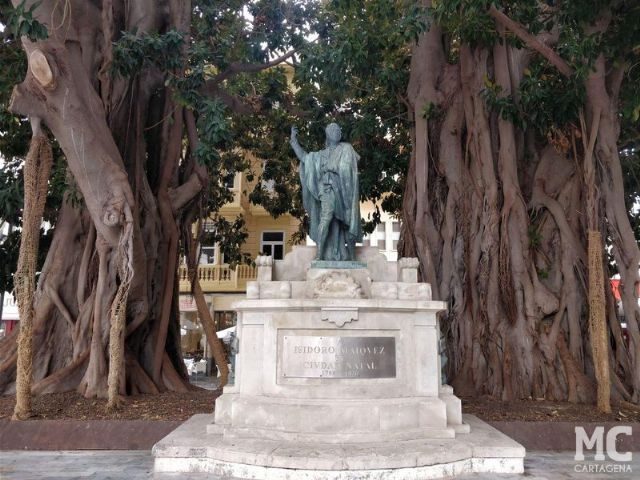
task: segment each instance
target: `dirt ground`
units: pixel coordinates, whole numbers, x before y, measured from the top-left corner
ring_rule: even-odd
[[[160,420],[183,421],[197,413],[212,413],[214,402],[220,392],[193,387],[191,391],[184,393],[169,392],[158,395],[141,395],[125,398],[122,408],[114,413],[106,413],[106,400],[94,399],[86,399],[74,392],[42,395],[34,398],[33,407],[35,415],[32,420],[45,419],[70,419],[83,420],[94,419],[127,420]],[[488,398],[471,399],[462,398],[463,412],[474,414],[485,420],[496,421],[520,420],[525,421],[558,421],[585,422],[618,421],[627,423],[640,422],[640,407],[626,403],[613,405],[613,411],[610,415],[600,414],[593,405],[574,404],[559,402],[529,400],[504,403]],[[0,396],[0,420],[11,418],[15,401],[15,396]]]
[[[601,414],[594,405],[576,404],[561,402],[526,400],[515,402],[500,402],[494,399],[486,398],[473,399],[462,398],[463,412],[473,414],[484,420],[495,421],[557,421],[580,422],[620,422],[629,423],[640,422],[640,407],[627,402],[612,404],[612,414]]]
[[[158,420],[181,421],[186,420],[196,413],[212,413],[215,399],[221,392],[194,387],[191,391],[184,393],[168,392],[157,395],[138,395],[124,398],[123,405],[116,413],[106,413],[106,399],[87,399],[74,392],[47,394],[33,398],[34,420],[49,419],[102,420]],[[7,419],[11,417],[15,403],[15,396],[0,396],[0,420]]]

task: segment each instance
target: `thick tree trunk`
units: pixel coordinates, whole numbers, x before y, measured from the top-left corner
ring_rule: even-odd
[[[69,8],[60,8],[56,0],[45,0],[35,10],[36,18],[49,28],[49,38],[35,43],[22,39],[30,67],[24,82],[15,88],[11,110],[25,116],[41,118],[62,147],[83,202],[75,206],[68,196],[59,215],[54,239],[41,274],[34,308],[33,343],[34,347],[33,392],[39,393],[77,389],[84,395],[106,397],[110,384],[112,403],[121,392],[155,393],[162,390],[186,390],[186,372],[181,358],[176,276],[178,257],[178,233],[182,220],[181,207],[174,204],[173,193],[185,181],[178,169],[182,153],[182,112],[164,86],[164,77],[149,67],[131,79],[110,76],[111,45],[120,31],[161,32],[170,29],[189,31],[191,2],[144,2],[105,1],[100,8],[93,2],[72,0]],[[0,392],[12,392],[15,387],[15,336],[0,343],[0,357],[6,359],[0,367]],[[109,345],[116,365],[109,365]],[[121,342],[120,347],[113,345],[114,338]],[[181,198],[182,207],[190,198]]]
[[[540,398],[586,402],[595,401],[595,368],[588,335],[587,222],[583,208],[587,195],[582,164],[572,158],[583,151],[555,147],[531,130],[523,130],[490,108],[482,97],[489,80],[498,86],[501,97],[515,93],[532,55],[506,41],[490,46],[461,45],[456,64],[445,63],[443,33],[435,22],[413,47],[408,98],[415,127],[413,152],[406,184],[399,255],[419,257],[422,278],[432,284],[434,295],[449,306],[440,323],[447,343],[447,376],[459,395],[487,394],[501,399]],[[613,252],[621,272],[625,312],[629,317],[630,347],[625,345],[613,307],[606,310],[612,349],[604,343],[606,357],[613,360],[615,395],[637,401],[640,390],[640,337],[637,295],[639,253],[623,203],[622,178],[616,144],[618,129],[615,94],[609,90],[603,60],[599,59],[587,82],[587,121],[590,126],[594,108],[602,112],[595,145],[601,194],[597,228],[605,224],[614,244]],[[606,289],[607,305],[612,305],[610,289]],[[536,39],[538,49],[543,39]]]
[[[595,69],[589,76],[586,83],[587,98],[586,111],[588,125],[598,114],[597,134],[595,144],[595,155],[599,169],[599,186],[606,229],[612,241],[612,250],[621,278],[620,289],[630,340],[628,348],[621,335],[614,333],[620,329],[618,320],[615,315],[608,315],[608,326],[612,333],[613,351],[618,359],[614,368],[617,375],[621,377],[625,389],[620,393],[625,397],[631,394],[631,399],[636,403],[640,402],[640,308],[638,304],[638,297],[640,250],[629,221],[624,201],[623,178],[617,143],[620,131],[619,114],[617,109],[618,83],[608,81],[604,57],[600,55],[595,63]],[[612,69],[610,75],[615,75],[616,70]]]

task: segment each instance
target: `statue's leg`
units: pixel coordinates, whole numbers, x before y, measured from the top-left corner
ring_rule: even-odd
[[[355,245],[355,240],[352,236],[347,233],[346,235],[347,237],[347,243],[346,241],[347,249],[347,259],[351,261],[352,261],[356,260]]]
[[[326,231],[327,229],[321,219],[318,228],[318,236],[317,249],[316,260],[322,260],[324,256],[323,254],[325,245]]]
[[[319,240],[317,246],[317,251],[316,260],[324,260],[326,257],[325,253],[326,247],[326,240],[328,228],[329,227],[321,222],[318,228],[318,236]]]
[[[341,261],[346,259],[346,253],[344,245],[344,236],[342,223],[334,217],[330,225],[327,243],[330,247],[330,254],[327,255],[327,259]]]
[[[347,233],[346,226],[341,222],[336,219],[336,228],[337,232],[336,253],[338,259],[343,261],[348,260],[348,252],[346,248],[346,239]]]
[[[335,201],[334,193],[330,185],[325,185],[320,199],[321,206],[319,226],[318,227],[318,247],[316,259],[318,260],[322,260],[326,259],[325,251],[327,246],[326,244],[330,227],[333,217],[334,199]]]

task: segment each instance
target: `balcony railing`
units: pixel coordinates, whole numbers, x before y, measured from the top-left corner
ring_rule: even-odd
[[[246,291],[246,287],[247,281],[255,280],[257,277],[255,267],[247,265],[238,265],[235,270],[225,265],[202,264],[198,266],[198,278],[203,292],[241,292]],[[189,292],[191,289],[186,266],[182,264],[179,269],[179,286],[181,292]]]

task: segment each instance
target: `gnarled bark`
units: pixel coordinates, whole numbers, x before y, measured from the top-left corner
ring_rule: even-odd
[[[547,31],[535,37],[525,32],[516,32],[526,44],[522,49],[504,40],[493,45],[460,45],[456,63],[446,63],[443,47],[447,41],[436,22],[418,40],[412,50],[411,78],[406,95],[414,124],[412,156],[406,183],[399,255],[419,257],[422,278],[432,284],[435,297],[448,303],[440,324],[447,344],[447,376],[459,395],[487,394],[501,399],[540,398],[586,402],[594,401],[594,359],[588,339],[587,236],[588,219],[584,208],[588,195],[583,162],[576,160],[587,150],[574,140],[572,149],[555,148],[533,131],[522,129],[488,105],[482,97],[490,80],[504,97],[514,95],[532,57],[531,50],[536,51],[567,75],[572,71],[546,43]],[[640,311],[637,304],[638,248],[624,207],[621,170],[616,145],[619,131],[615,89],[619,82],[609,80],[602,56],[587,80],[587,126],[595,125],[596,182],[601,192],[594,229],[605,228],[613,240],[613,252],[621,272],[624,307],[629,317],[630,346],[625,346],[609,289],[605,294],[606,323],[611,334],[610,346],[604,345],[606,359],[612,359],[613,389],[620,398],[639,398]],[[489,13],[495,19],[498,32],[522,28],[492,7]],[[598,125],[593,123],[596,109],[601,117]]]
[[[149,67],[130,79],[110,75],[109,67],[112,60],[111,45],[121,30],[160,33],[169,29],[189,31],[191,2],[126,2],[119,0],[98,3],[72,0],[67,8],[59,8],[59,2],[45,0],[35,10],[35,17],[48,28],[49,38],[37,42],[21,39],[30,64],[25,80],[14,89],[11,110],[24,116],[41,118],[61,146],[81,197],[81,205],[76,205],[68,194],[59,216],[54,238],[39,280],[34,310],[33,342],[34,346],[33,393],[78,389],[83,395],[106,397],[110,386],[110,405],[116,406],[118,393],[187,389],[186,373],[180,352],[177,303],[176,267],[178,261],[177,232],[182,220],[182,211],[171,204],[171,193],[189,181],[177,171],[182,153],[182,113],[165,89],[163,74]],[[0,367],[0,392],[12,392],[15,384],[15,336],[0,343],[5,361]],[[157,165],[162,175],[147,174],[146,165]],[[165,113],[177,112],[173,123]]]

